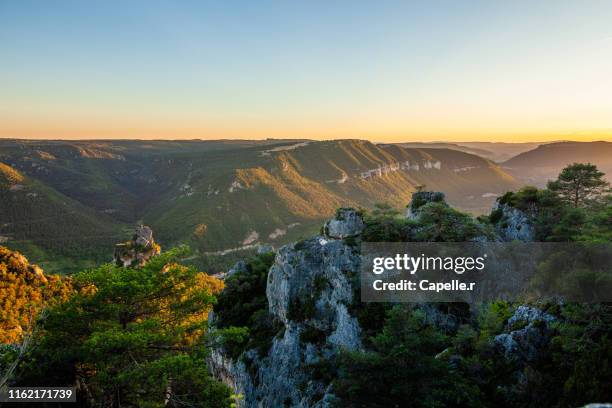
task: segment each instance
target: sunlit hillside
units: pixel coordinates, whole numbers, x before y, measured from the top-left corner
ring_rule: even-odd
[[[126,227],[142,221],[152,226],[162,244],[188,243],[201,254],[216,254],[266,243],[276,246],[319,230],[322,220],[342,206],[371,207],[378,202],[388,202],[399,208],[404,206],[413,191],[425,187],[445,192],[450,202],[462,209],[477,213],[487,212],[496,197],[518,186],[518,182],[493,162],[472,154],[449,149],[405,148],[395,145],[378,145],[362,140],[324,141],[195,141],[177,142],[155,141],[86,141],[76,142],[46,141],[1,141],[0,159],[3,163],[3,223],[0,232],[7,245],[20,249],[49,270],[55,270],[71,259],[107,259],[112,243],[126,236]]]

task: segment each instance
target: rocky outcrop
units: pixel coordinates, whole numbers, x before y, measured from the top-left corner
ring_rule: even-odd
[[[225,276],[226,279],[237,273],[240,273],[248,271],[248,264],[243,260],[241,260],[237,262],[230,268]]]
[[[274,252],[274,248],[272,245],[268,244],[262,244],[258,246],[256,253],[259,254],[273,253]]]
[[[549,325],[556,320],[553,316],[533,307],[523,305],[518,307],[513,315],[508,321],[507,325],[510,332],[497,335],[494,339],[494,344],[503,354],[508,359],[514,360],[520,363],[524,363],[536,361],[541,355],[542,350],[548,345],[550,338],[550,332]]]
[[[359,273],[361,259],[353,238],[359,239],[365,225],[359,212],[349,208],[338,210],[336,216],[324,224],[322,235],[281,247],[276,253],[275,260],[268,273],[266,292],[269,313],[283,328],[272,338],[269,350],[262,356],[254,349],[245,351],[237,360],[229,358],[222,347],[217,347],[208,359],[212,374],[244,397],[239,404],[244,407],[327,407],[336,404],[333,387],[329,381],[313,374],[317,367],[330,363],[341,349],[358,350],[362,348],[360,327],[356,318],[351,315],[349,307],[354,301],[354,278]],[[506,332],[495,337],[493,342],[500,355],[524,365],[540,358],[548,345],[552,331],[548,326],[556,318],[532,306],[520,306],[508,321]],[[443,312],[431,304],[419,304],[418,308],[423,311],[429,322],[442,330],[450,332],[456,331],[461,323],[461,318]],[[409,208],[413,217],[418,217],[420,208],[429,203],[446,204],[443,193],[429,192],[416,192]],[[447,360],[451,369],[461,363],[460,355],[449,349],[435,357]],[[246,263],[237,263],[227,275],[246,270]],[[527,223],[527,219],[520,220],[516,217],[516,224]],[[490,240],[491,237],[483,235],[482,240]]]
[[[493,209],[492,216],[494,217],[496,232],[499,237],[500,241],[509,242],[516,240],[526,242],[534,241],[535,237],[535,227],[533,224],[533,216],[527,212],[511,206],[507,204],[502,204],[496,202]]]
[[[149,259],[154,256],[159,254],[161,250],[159,245],[155,243],[153,236],[153,232],[150,227],[141,225],[136,228],[136,229],[132,240],[122,243],[116,245],[114,252],[114,262],[117,266],[128,267],[143,267]]]
[[[359,271],[359,258],[352,247],[339,240],[327,240],[322,237],[316,237],[299,243],[281,248],[269,273],[266,291],[270,313],[286,325],[308,325],[317,329],[330,333],[329,342],[334,345],[355,348],[359,346],[357,321],[349,316],[346,306],[352,303],[353,299],[352,285],[348,276]]]
[[[222,382],[233,390],[235,394],[242,396],[247,395],[252,395],[253,391],[253,383],[244,363],[242,360],[235,362],[220,349],[213,349],[208,357],[208,366],[213,376]],[[209,320],[215,317],[211,317],[212,311],[209,315]],[[240,401],[244,406],[244,399]]]
[[[436,202],[446,204],[445,198],[445,194],[441,192],[425,191],[417,191],[412,194],[411,202],[409,203],[407,212],[406,216],[410,219],[414,219],[418,218],[420,212],[420,208],[427,204],[431,202]]]
[[[360,260],[355,248],[338,239],[333,239],[328,236],[319,236],[280,248],[268,275],[266,294],[270,314],[282,325],[282,329],[272,340],[272,344],[266,355],[260,356],[256,350],[248,350],[237,360],[229,359],[222,349],[216,349],[209,359],[212,373],[242,396],[241,407],[275,407],[280,406],[303,407],[330,407],[334,400],[333,390],[330,383],[313,378],[312,371],[319,364],[326,364],[341,349],[357,349],[361,347],[360,328],[356,318],[349,313],[348,307],[353,301],[353,285],[350,278],[359,272]],[[360,233],[363,227],[363,219],[353,210],[343,210],[340,216],[330,222],[331,235],[338,237],[348,237]]]
[[[357,211],[351,208],[342,208],[337,210],[335,217],[325,223],[324,228],[324,233],[327,238],[340,239],[358,235],[363,231],[364,226],[363,219]]]

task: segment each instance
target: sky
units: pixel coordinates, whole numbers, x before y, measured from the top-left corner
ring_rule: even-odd
[[[487,141],[612,140],[612,1],[395,1],[201,1],[64,1],[0,0],[0,137],[72,139],[105,138],[175,139],[262,138],[361,138],[376,141]]]

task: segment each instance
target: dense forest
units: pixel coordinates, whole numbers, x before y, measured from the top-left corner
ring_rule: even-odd
[[[70,296],[71,284],[69,279],[63,279],[57,275],[45,275],[41,268],[35,265],[31,265],[24,256],[17,252],[11,251],[4,247],[0,247],[0,343],[9,343],[20,342],[34,326],[38,315],[45,306],[56,302],[65,300]]]
[[[457,318],[455,326],[442,329],[428,322],[419,308],[412,305],[359,304],[357,314],[366,333],[367,351],[342,354],[338,361],[336,388],[342,402],[348,406],[394,406],[399,401],[417,401],[414,406],[432,407],[437,406],[578,406],[595,401],[612,401],[612,306],[608,304],[566,304],[556,301],[541,301],[532,306],[555,319],[553,324],[545,325],[541,317],[531,322],[510,319],[521,305],[499,302],[482,305],[475,319],[463,305],[454,305],[453,316]],[[575,164],[567,167],[546,189],[526,187],[515,193],[508,193],[499,199],[499,203],[531,212],[536,228],[536,240],[552,242],[569,241],[610,242],[612,238],[612,197],[602,174],[592,165]],[[428,203],[420,220],[428,226],[418,240],[456,242],[467,241],[492,226],[506,222],[498,208],[489,216],[474,220],[440,203]],[[534,359],[500,359],[494,350],[494,337],[510,324],[515,324],[514,330],[532,325],[548,332],[549,344]],[[365,235],[371,241],[407,239],[415,226],[390,210],[369,215]],[[387,315],[383,322],[376,320],[383,309]]]
[[[357,316],[362,332],[364,349],[342,352],[331,358],[310,364],[306,369],[311,377],[333,385],[337,405],[351,407],[379,407],[400,406],[408,400],[411,406],[434,407],[522,407],[529,406],[574,407],[597,401],[612,401],[612,368],[612,306],[608,304],[574,304],[545,299],[530,303],[512,303],[501,301],[473,306],[462,304],[421,305],[359,302],[357,275],[353,277],[356,296],[350,311]],[[451,208],[443,200],[443,195],[432,195],[427,203],[414,199],[409,210],[419,213],[418,220],[409,219],[389,205],[380,205],[364,214],[365,226],[360,239],[372,242],[466,242],[482,236],[493,239],[496,229],[506,227],[503,205],[528,213],[535,228],[535,240],[545,242],[567,242],[571,241],[609,243],[612,237],[612,196],[602,174],[592,165],[575,164],[565,169],[545,190],[529,187],[499,197],[497,208],[490,215],[476,218]],[[266,302],[266,277],[271,260],[259,255],[229,278],[216,306],[218,332],[229,355],[244,360],[247,367],[252,364],[250,350],[255,348],[262,357],[269,351],[274,339],[282,336],[283,326],[277,326],[271,319]],[[306,329],[300,333],[300,342],[321,347],[326,340],[326,332],[309,323],[314,313],[318,287],[327,283],[320,279],[314,283],[315,292],[289,308],[289,321],[306,323]],[[496,339],[508,332],[524,334],[526,345],[536,338],[536,344],[526,355],[516,352],[507,358],[499,353]],[[444,318],[445,324],[430,320],[432,306]],[[353,237],[344,238],[350,246],[358,244]],[[602,285],[611,285],[609,272]]]
[[[395,207],[405,205],[416,185],[423,184],[446,193],[449,202],[474,211],[486,212],[497,194],[516,188],[521,184],[496,164],[476,155],[450,149],[406,148],[396,145],[381,145],[362,140],[306,141],[299,140],[221,141],[146,141],[130,140],[58,141],[0,140],[0,243],[19,251],[51,273],[70,274],[106,262],[113,243],[125,237],[132,225],[143,222],[155,230],[158,241],[167,247],[188,244],[193,251],[190,263],[208,272],[221,272],[232,264],[224,255],[247,251],[258,245],[269,244],[277,247],[315,233],[322,222],[341,206],[371,206],[380,200],[390,200]]]
[[[23,344],[17,343],[5,347],[2,357],[3,370],[13,369],[7,383],[47,386],[78,385],[80,401],[85,405],[98,406],[165,406],[169,399],[176,402],[173,406],[195,402],[207,407],[229,406],[230,390],[209,376],[204,362],[206,343],[201,340],[205,332],[207,315],[217,293],[223,289],[222,281],[176,262],[186,255],[185,249],[174,249],[154,258],[142,268],[125,268],[109,264],[71,276],[71,295],[62,302],[48,307],[39,321],[35,337],[23,351]],[[12,366],[16,359],[19,365]]]
[[[163,252],[141,267],[120,267],[110,263],[63,278],[45,274],[19,254],[0,247],[0,304],[1,310],[0,385],[76,385],[81,406],[117,407],[124,406],[155,407],[173,406],[228,407],[242,398],[210,374],[208,359],[212,350],[220,350],[234,361],[244,361],[268,354],[275,339],[282,337],[285,327],[270,314],[266,292],[270,267],[277,261],[273,252],[263,251],[240,263],[223,281],[182,263],[189,249],[182,247]],[[303,367],[311,379],[330,384],[336,399],[330,405],[353,407],[384,407],[409,405],[423,407],[568,407],[612,400],[612,306],[608,304],[573,304],[551,299],[528,303],[495,302],[477,305],[363,303],[359,301],[358,274],[350,275],[355,300],[346,307],[359,322],[363,348],[345,350]],[[491,239],[510,222],[503,208],[518,209],[529,215],[538,242],[610,242],[612,238],[612,195],[602,173],[592,164],[572,164],[544,189],[529,187],[503,195],[489,216],[474,217],[456,210],[434,193],[429,200],[412,200],[408,210],[420,216],[411,219],[390,205],[380,204],[373,209],[360,211],[365,225],[360,237],[345,237],[343,243],[358,253],[360,241],[419,242],[466,242],[482,236]],[[502,334],[523,331],[539,341],[531,353],[500,357],[498,340]],[[289,306],[287,320],[310,323],[317,297],[327,282],[315,281],[315,291]],[[326,334],[314,324],[300,333],[300,341],[315,347],[325,341]],[[428,318],[431,307],[446,320],[444,324]],[[214,311],[214,330],[209,329],[208,312]],[[296,251],[308,247],[306,241],[293,244]]]

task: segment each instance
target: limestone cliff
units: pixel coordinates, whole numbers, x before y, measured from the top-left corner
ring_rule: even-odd
[[[134,234],[132,240],[122,243],[116,245],[114,252],[114,261],[118,266],[129,267],[139,267],[144,266],[147,261],[152,257],[159,254],[161,250],[159,245],[154,241],[153,232],[148,226],[139,225],[136,229]]]
[[[336,213],[335,217],[325,223],[324,228],[324,235],[329,238],[336,239],[341,239],[358,235],[360,234],[364,227],[363,220],[359,212],[349,208],[340,208]]]
[[[229,351],[217,345],[209,358],[209,365],[214,376],[222,381],[243,397],[239,405],[246,407],[323,407],[334,406],[336,401],[331,380],[314,374],[318,363],[331,362],[340,350],[363,350],[361,328],[350,307],[355,301],[354,277],[358,275],[361,261],[357,244],[365,227],[361,212],[345,208],[337,211],[336,216],[323,225],[323,234],[281,247],[276,253],[274,261],[268,272],[265,293],[269,313],[282,327],[272,339],[270,348],[262,355],[255,349],[247,349],[237,358],[231,358]],[[546,330],[549,317],[536,309],[527,306],[518,308],[514,317],[508,323],[507,331],[494,339],[501,358],[521,358],[529,362],[537,359],[539,351],[546,346],[549,340]],[[432,304],[417,305],[433,323],[444,330],[452,331],[457,329],[459,322],[452,314],[443,313]],[[430,202],[446,204],[443,193],[416,192],[407,217],[419,223],[419,208]],[[524,231],[518,238],[526,241],[534,239],[529,218],[508,207],[503,209],[510,217],[513,231]],[[500,241],[518,239],[508,231],[493,238],[482,236],[483,240],[493,239]],[[248,270],[247,264],[239,262],[226,276],[230,276]],[[215,331],[214,318],[210,317],[211,333]],[[524,328],[516,327],[524,322]]]
[[[513,315],[507,322],[507,333],[503,333],[496,336],[494,340],[495,345],[503,354],[505,358],[514,360],[520,363],[532,362],[536,360],[547,345],[550,339],[550,330],[549,325],[556,320],[553,316],[538,309],[530,306],[523,305],[518,307]]]
[[[329,382],[314,379],[310,372],[317,363],[329,359],[341,349],[355,350],[361,347],[360,328],[356,318],[351,315],[347,307],[353,302],[353,287],[349,279],[359,272],[360,260],[355,248],[331,236],[342,237],[358,235],[363,227],[361,216],[355,210],[345,209],[327,224],[328,236],[319,236],[280,248],[268,275],[266,294],[270,314],[282,324],[281,334],[276,336],[268,353],[262,357],[254,350],[248,350],[236,361],[229,358],[223,349],[215,349],[209,360],[213,374],[243,396],[241,404],[247,407],[262,406],[326,407],[330,405],[334,398]]]
[[[526,242],[534,241],[535,237],[535,227],[533,223],[533,211],[525,211],[500,202],[496,202],[493,209],[493,213],[498,219],[495,224],[496,230],[500,240],[504,242],[508,242],[516,240]]]

